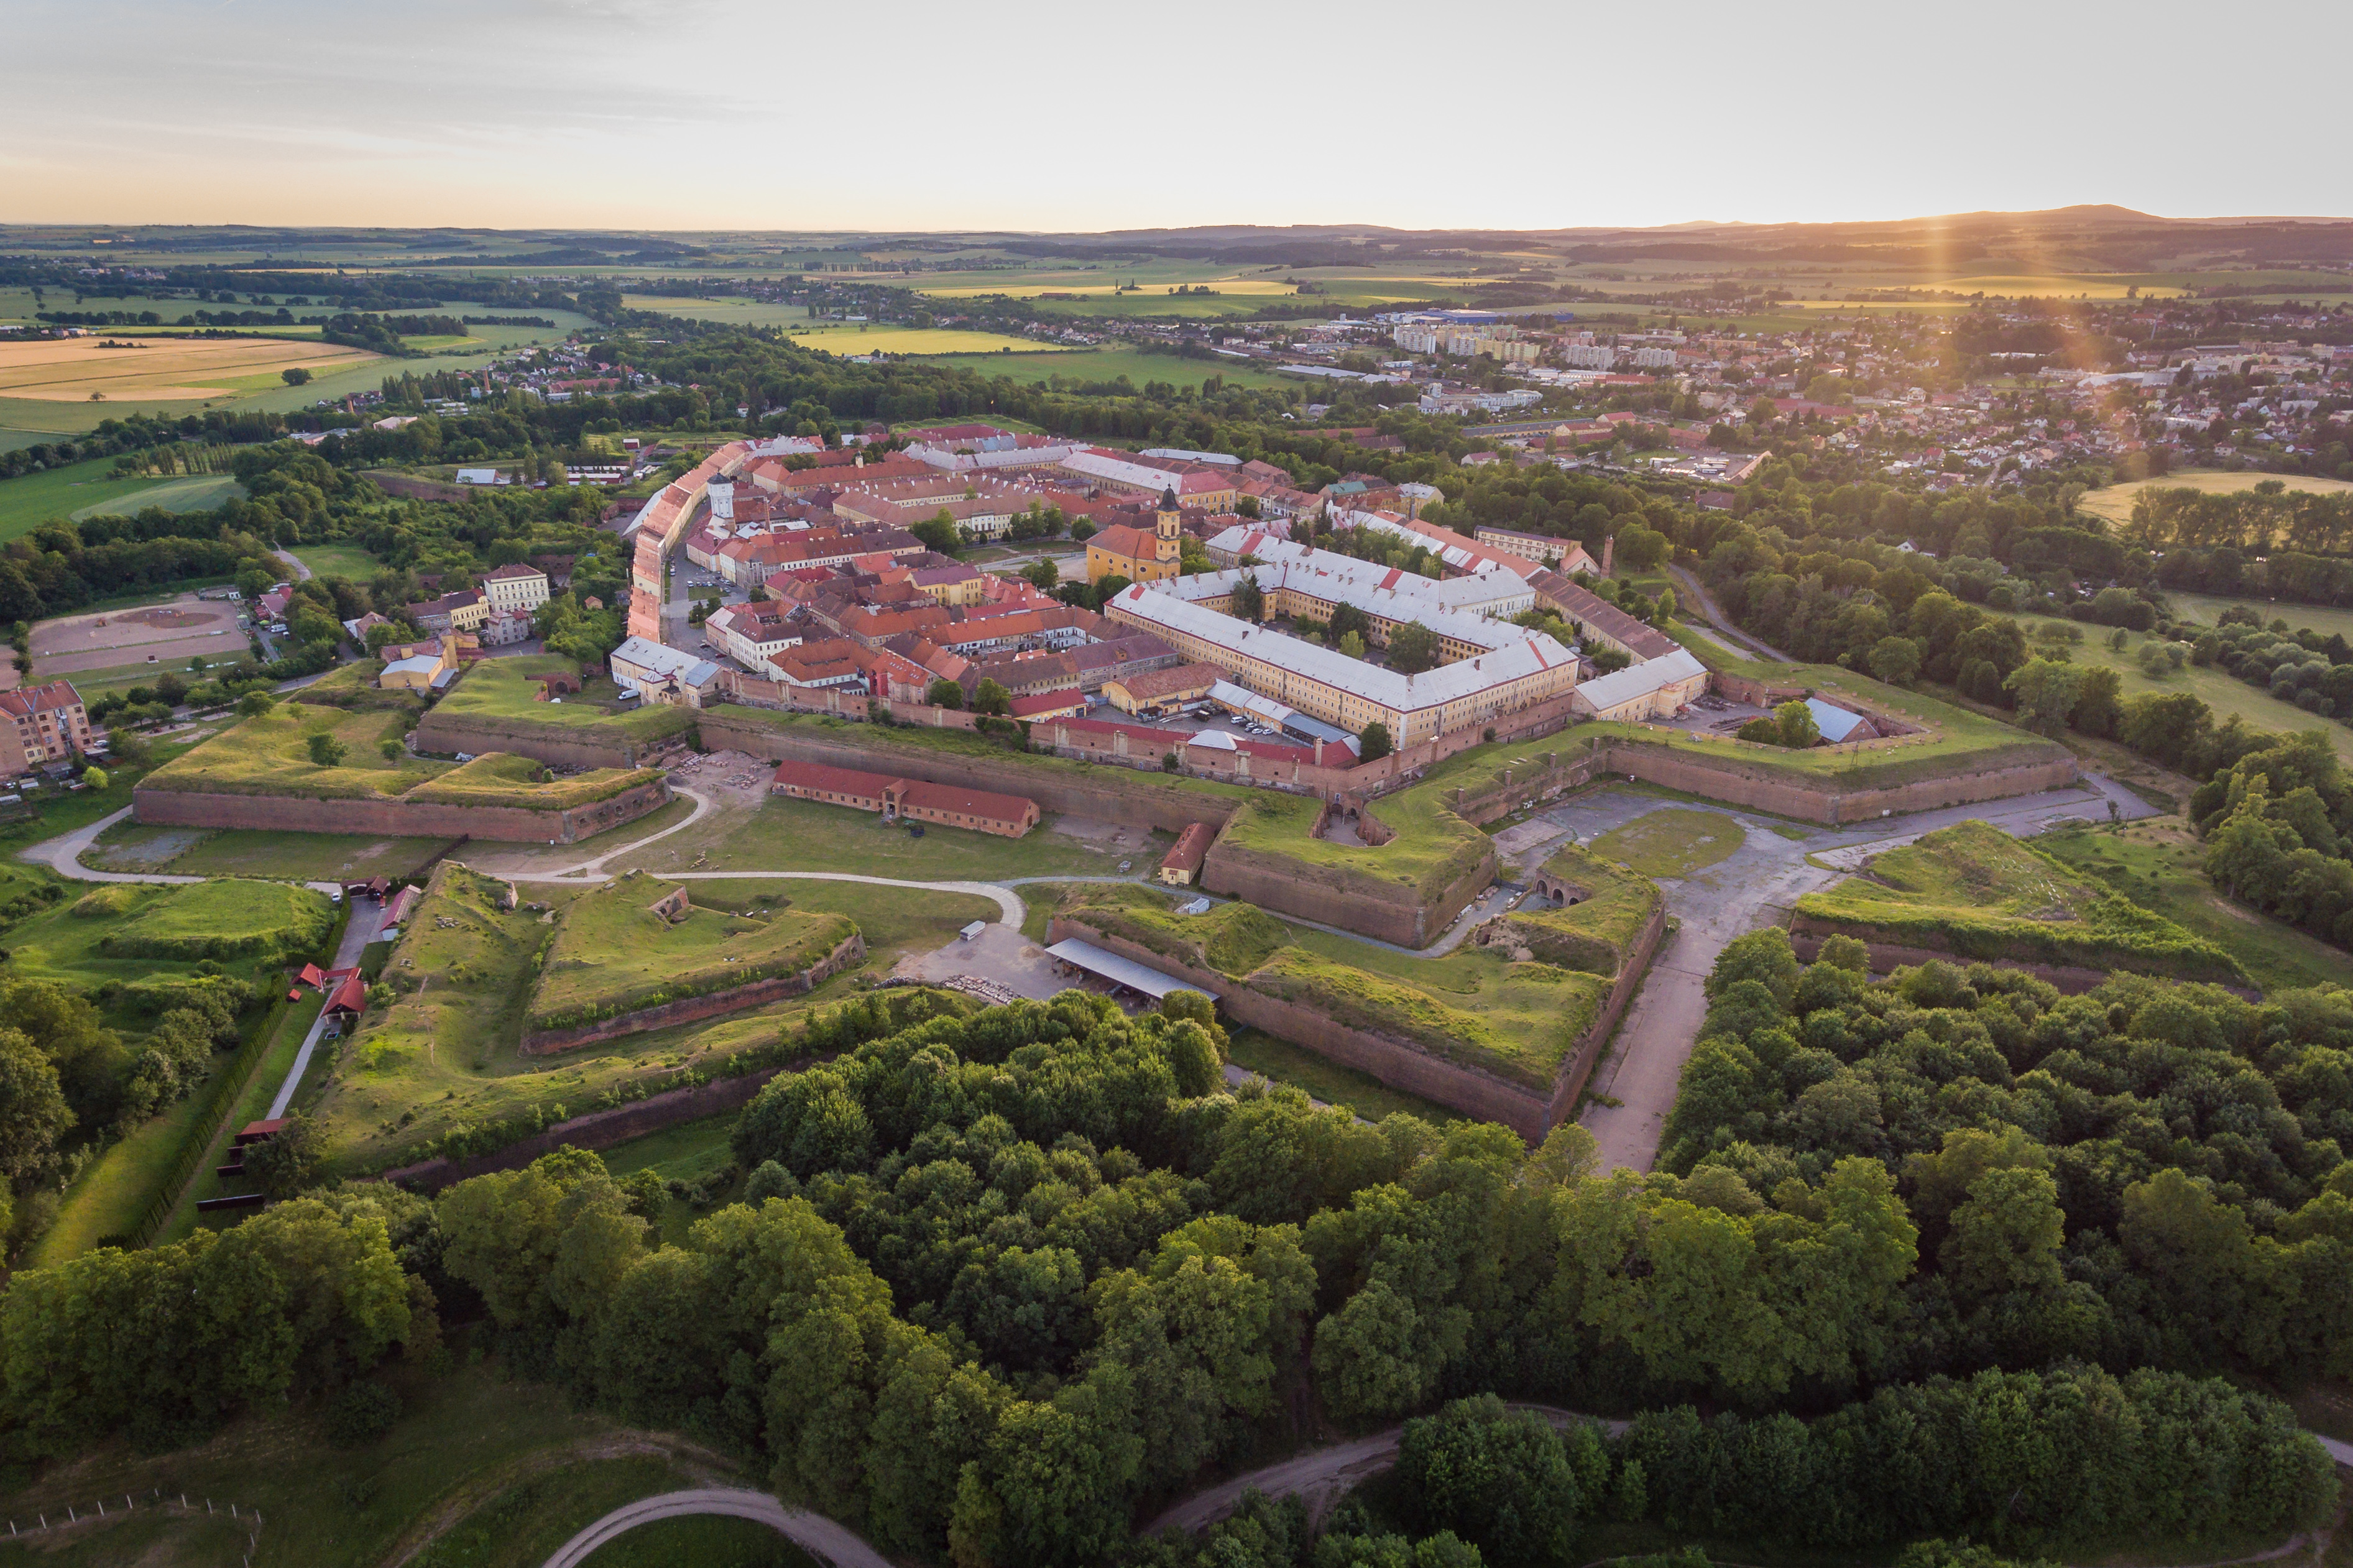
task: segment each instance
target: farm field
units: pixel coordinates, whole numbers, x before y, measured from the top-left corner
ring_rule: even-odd
[[[1255,388],[1301,388],[1307,384],[1303,378],[1282,375],[1255,363],[1147,354],[1133,349],[1082,349],[1040,352],[1032,347],[1031,352],[1008,354],[927,356],[917,363],[970,371],[993,379],[1002,374],[1025,386],[1059,378],[1070,383],[1111,382],[1124,375],[1138,387],[1154,381],[1194,388],[1214,375],[1229,384]]]
[[[744,299],[705,299],[623,294],[623,303],[627,308],[690,319],[751,326],[793,326],[809,321],[807,306]]]
[[[794,342],[807,347],[843,356],[883,353],[898,355],[1024,353],[1041,346],[1032,339],[992,332],[947,328],[923,328],[881,324],[872,325],[825,321],[789,331]]]
[[[27,533],[48,521],[107,514],[132,514],[152,504],[177,513],[213,508],[239,492],[236,481],[226,476],[121,479],[111,478],[112,458],[90,459],[0,481],[0,543]]]
[[[2257,484],[2271,479],[2282,481],[2289,492],[2329,494],[2353,490],[2353,482],[2320,477],[2273,475],[2260,472],[2189,469],[2158,478],[2108,486],[2084,493],[2077,501],[2077,509],[2116,524],[2129,521],[2135,498],[2142,489],[2189,489],[2210,494],[2250,493]]]
[[[932,950],[952,940],[959,925],[996,912],[987,899],[853,884],[743,881],[698,884],[696,894],[730,909],[752,908],[764,894],[775,900],[764,908],[855,921],[866,939],[869,961],[811,993],[708,1024],[630,1035],[546,1057],[526,1058],[517,1049],[533,986],[562,908],[586,889],[520,883],[524,908],[500,910],[504,883],[449,862],[435,872],[439,891],[427,897],[394,949],[384,973],[397,994],[388,1008],[370,1008],[360,1028],[342,1043],[314,1108],[328,1124],[335,1169],[350,1175],[420,1159],[445,1136],[523,1115],[554,1121],[595,1107],[600,1097],[638,1084],[666,1083],[683,1067],[711,1072],[744,1050],[773,1047],[786,1020],[849,994],[856,973],[884,973],[904,952]]]
[[[2125,698],[2188,689],[2207,702],[2218,721],[2234,714],[2257,730],[2287,732],[2315,728],[2326,731],[2341,760],[2353,765],[2353,732],[2338,722],[2320,719],[2271,697],[2266,689],[2251,686],[2216,667],[2187,666],[2160,679],[2151,679],[2140,670],[2137,658],[2147,639],[2136,633],[2121,654],[2107,646],[2108,628],[2083,625],[2084,642],[2068,647],[2068,657],[2075,663],[2117,669]],[[2026,629],[2030,648],[2042,646],[2034,641],[2035,631],[2057,618],[2023,615],[2016,617]],[[2290,618],[2291,626],[2314,623]]]
[[[296,340],[110,338],[101,333],[91,337],[0,342],[0,397],[42,401],[128,403],[200,400],[285,385],[279,373],[288,367],[337,371],[376,361],[378,356],[342,345]],[[102,348],[107,341],[140,343],[136,349]]]
[[[2204,850],[2179,817],[2162,817],[2129,824],[2119,829],[2068,828],[2039,836],[2031,845],[2085,880],[2102,884],[2229,953],[2264,993],[2328,984],[2353,984],[2353,955],[2235,903],[2219,893],[2201,870]]]

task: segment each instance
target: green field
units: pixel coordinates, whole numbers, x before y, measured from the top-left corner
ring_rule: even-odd
[[[1086,838],[1057,831],[1050,816],[1020,839],[928,823],[920,840],[901,826],[885,826],[879,815],[817,802],[770,795],[753,812],[721,806],[691,827],[662,840],[628,863],[659,872],[687,869],[851,871],[917,880],[998,880],[1029,875],[1119,875],[1119,862],[1130,862],[1129,875],[1146,876],[1174,842],[1170,836],[1134,828],[1091,830]]]
[[[2217,625],[2221,612],[2234,606],[2257,611],[2266,626],[2278,619],[2285,622],[2292,630],[2309,628],[2325,634],[2342,634],[2353,639],[2353,609],[2244,596],[2234,597],[2174,592],[2165,595],[2179,617],[2203,626]]]
[[[2218,666],[2200,667],[2189,664],[2158,679],[2147,676],[2137,663],[2140,649],[2149,640],[2146,634],[2132,634],[2121,653],[2108,647],[2110,628],[2083,626],[2084,642],[2065,647],[2072,663],[2117,670],[2126,699],[2153,693],[2192,692],[2206,702],[2218,722],[2235,714],[2254,730],[2284,732],[2316,729],[2327,732],[2341,761],[2353,764],[2353,732],[2342,724],[2321,719],[2270,696],[2268,689],[2247,685]],[[2047,646],[2036,641],[2036,633],[2047,625],[2079,626],[2052,617],[2025,615],[2016,617],[2026,632],[2030,648],[2043,650]],[[2285,607],[2291,626],[2315,625],[2331,612],[2306,606]],[[2353,619],[2337,611],[2336,616],[2353,626]],[[2264,610],[2280,611],[2284,606],[2257,605]]]
[[[236,480],[224,476],[127,479],[111,479],[113,458],[91,459],[0,481],[0,542],[23,536],[44,522],[103,514],[129,514],[153,504],[176,513],[213,509],[239,492]]]
[[[819,321],[790,330],[788,336],[802,346],[842,356],[862,355],[881,353],[894,355],[941,355],[1018,353],[1039,347],[1035,340],[993,332],[954,328],[928,328],[885,323],[852,323]]]
[[[1059,379],[1070,384],[1108,382],[1124,376],[1139,389],[1150,381],[1196,388],[1212,375],[1230,385],[1256,388],[1303,389],[1310,384],[1305,378],[1281,375],[1252,362],[1196,359],[1171,354],[1150,354],[1126,348],[1039,352],[1033,343],[1029,353],[929,355],[916,362],[967,371],[990,378],[1006,376],[1025,386]]]
[[[474,666],[451,686],[436,709],[440,720],[475,721],[507,725],[520,723],[567,732],[599,728],[638,743],[678,734],[692,727],[693,713],[682,708],[660,705],[628,713],[609,713],[597,701],[600,696],[608,700],[616,693],[608,681],[590,681],[581,693],[559,704],[539,700],[533,676],[550,673],[577,674],[578,662],[561,655],[546,654],[485,659]]]
[[[1653,879],[1680,879],[1723,860],[1741,847],[1744,836],[1737,825],[1721,813],[1672,808],[1651,812],[1600,837],[1591,845],[1593,855]]]
[[[287,883],[236,879],[177,886],[108,884],[69,894],[51,909],[8,928],[4,973],[10,979],[51,981],[90,991],[109,988],[100,1001],[111,1022],[169,1005],[173,991],[199,978],[198,965],[210,959],[228,974],[251,982],[271,973],[287,955],[308,953],[322,941],[334,918],[325,895]]]
[[[406,715],[380,710],[348,712],[335,708],[289,702],[240,721],[148,777],[144,787],[157,790],[238,795],[279,795],[309,799],[377,799],[396,797],[449,768],[449,764],[401,753],[390,760],[380,752],[381,742],[398,740],[406,727]],[[341,763],[322,767],[308,755],[310,737],[327,734],[345,749]]]
[[[209,1079],[109,1147],[85,1169],[61,1196],[55,1221],[28,1250],[23,1261],[26,1268],[47,1268],[94,1248],[103,1238],[130,1237],[153,1203],[208,1106]],[[227,1058],[216,1058],[212,1070],[219,1071]]]
[[[2264,993],[2322,984],[2353,983],[2353,955],[2226,899],[2202,873],[2203,849],[2177,818],[2158,818],[2128,825],[2121,829],[2068,828],[2040,836],[2031,843],[2082,879],[2104,885],[2230,954]]]
[[[741,1179],[720,1181],[734,1162],[729,1139],[737,1113],[729,1113],[678,1124],[602,1150],[607,1170],[617,1178],[649,1169],[663,1179],[702,1184],[711,1202],[701,1207],[678,1197],[668,1197],[654,1218],[664,1244],[685,1245],[692,1224],[712,1206],[740,1198]]]
[[[318,576],[342,576],[357,583],[365,583],[383,568],[383,563],[358,544],[345,542],[301,545],[296,553],[303,564]]]
[[[755,905],[741,915],[694,904],[686,919],[672,921],[652,912],[648,906],[678,891],[680,885],[632,871],[604,889],[576,897],[560,917],[554,943],[547,952],[525,1022],[528,1028],[565,1028],[621,1016],[671,1001],[728,991],[775,976],[793,974],[820,961],[855,932],[854,923],[839,917],[783,910],[771,914]]]
[[[705,299],[623,294],[626,308],[696,320],[754,326],[806,326],[809,319],[807,306],[736,298]]]

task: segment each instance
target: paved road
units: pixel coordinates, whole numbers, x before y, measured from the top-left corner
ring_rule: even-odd
[[[1198,1491],[1171,1506],[1145,1529],[1149,1535],[1174,1527],[1192,1533],[1230,1514],[1245,1493],[1253,1489],[1273,1500],[1298,1495],[1307,1500],[1312,1517],[1364,1479],[1390,1468],[1395,1463],[1403,1429],[1400,1425],[1366,1436],[1308,1451]],[[1535,1410],[1561,1430],[1596,1418],[1550,1406],[1513,1403],[1510,1408]],[[1603,1421],[1599,1423],[1612,1436],[1623,1432],[1629,1424],[1622,1421]]]
[[[2154,808],[2107,779],[2094,776],[2084,787],[1922,813],[1834,829],[1816,827],[1796,841],[1781,837],[1768,818],[1727,808],[1662,801],[1654,795],[1613,787],[1588,792],[1506,829],[1495,837],[1499,858],[1522,880],[1571,837],[1585,841],[1651,812],[1675,805],[1719,813],[1743,837],[1731,857],[1683,880],[1662,879],[1659,885],[1681,929],[1664,942],[1618,1032],[1619,1047],[1595,1075],[1592,1093],[1619,1104],[1590,1103],[1580,1120],[1597,1136],[1607,1166],[1648,1170],[1656,1157],[1664,1120],[1705,1014],[1704,980],[1725,946],[1740,935],[1774,921],[1804,893],[1826,888],[1866,857],[1963,820],[1982,820],[2023,838],[2066,818],[2105,822],[2111,801],[2125,820],[2155,815]]]
[[[714,1515],[749,1520],[767,1525],[832,1568],[893,1568],[888,1559],[846,1528],[820,1515],[787,1508],[771,1494],[744,1489],[705,1488],[661,1494],[622,1506],[587,1526],[546,1560],[543,1568],[576,1568],[603,1545],[639,1525],[664,1519]]]
[[[310,567],[290,551],[280,549],[273,552],[280,558],[290,563],[295,574],[294,580],[298,582],[311,580],[314,574]]]
[[[1694,574],[1680,567],[1670,567],[1671,574],[1693,605],[1711,622],[1725,639],[1756,652],[1759,657],[1784,663],[1795,662],[1790,657],[1757,638],[1736,629]]]
[[[130,816],[134,807],[125,806],[113,814],[68,834],[36,844],[19,852],[19,858],[47,866],[70,879],[93,882],[184,885],[207,880],[204,877],[154,872],[119,873],[101,870],[81,865],[79,858],[101,833]],[[314,881],[304,884],[317,891],[340,896],[343,884],[334,881]]]

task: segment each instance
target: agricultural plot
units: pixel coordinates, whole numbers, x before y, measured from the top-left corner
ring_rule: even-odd
[[[2126,970],[2194,981],[2244,984],[2249,977],[2223,950],[2146,908],[2079,879],[2058,862],[1986,823],[1969,822],[1927,834],[1912,844],[1871,858],[1865,873],[1799,899],[1795,909],[1800,929],[1950,952],[1962,961],[2007,959],[2100,970]]]
[[[624,294],[623,304],[628,309],[684,318],[738,325],[798,327],[810,321],[807,306],[744,299],[704,299]]]
[[[113,458],[96,458],[0,481],[0,542],[22,536],[44,522],[63,519],[78,520],[97,515],[129,515],[153,505],[176,513],[214,508],[241,492],[235,480],[225,476],[193,476],[175,479],[112,479]]]
[[[908,326],[822,322],[792,330],[788,334],[799,345],[843,356],[882,353],[896,355],[1020,353],[1033,351],[1039,346],[1034,340],[990,332],[948,328],[923,328]]]
[[[681,886],[634,872],[574,900],[562,915],[526,1014],[527,1029],[567,1029],[691,997],[710,995],[810,968],[857,931],[846,918],[754,906],[738,913],[687,903],[679,916],[672,901]]]
[[[968,371],[991,378],[1005,376],[1022,385],[1048,384],[1058,378],[1068,384],[1111,383],[1124,376],[1139,388],[1151,381],[1196,388],[1214,375],[1229,384],[1255,388],[1298,388],[1307,384],[1302,377],[1283,375],[1255,363],[1147,354],[1133,349],[1084,349],[1040,352],[1033,344],[1027,353],[926,356],[918,363]]]
[[[333,928],[334,910],[323,895],[290,883],[224,879],[188,886],[109,884],[83,892],[8,929],[1,974],[9,979],[57,982],[88,993],[113,1020],[132,1021],[170,1005],[175,994],[218,973],[243,984],[271,984],[282,960],[313,952]]]
[[[2077,500],[2078,510],[2118,525],[2129,521],[2135,499],[2143,489],[2188,489],[2209,494],[2235,494],[2252,492],[2259,482],[2278,479],[2291,493],[2335,494],[2353,489],[2353,482],[2326,478],[2299,476],[2284,477],[2250,471],[2232,472],[2193,469],[2148,479],[2130,481],[2089,491]]]
[[[378,357],[364,351],[321,342],[289,339],[195,339],[99,335],[0,342],[0,397],[35,401],[133,403],[198,400],[268,390],[271,384],[285,385],[280,373],[294,366],[312,371],[348,369]],[[108,342],[131,342],[135,348],[105,348]]]

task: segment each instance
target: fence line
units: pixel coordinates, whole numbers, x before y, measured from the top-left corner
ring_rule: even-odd
[[[35,1523],[24,1527],[13,1517],[7,1521],[12,1540],[77,1525],[85,1518],[104,1518],[108,1512],[108,1500],[102,1497],[86,1510],[71,1503],[66,1504],[67,1521],[52,1522],[47,1519],[46,1510],[37,1510]],[[253,1554],[258,1552],[259,1533],[265,1521],[259,1510],[231,1502],[227,1505],[227,1517],[248,1527],[248,1543],[244,1555],[247,1568],[250,1568]],[[178,1512],[186,1517],[195,1517],[196,1506],[184,1492],[172,1497],[161,1492],[160,1488],[151,1488],[149,1509]],[[131,1493],[122,1494],[119,1508],[121,1512],[134,1512],[139,1506]],[[212,1499],[200,1499],[206,1517],[220,1517],[220,1509]]]

